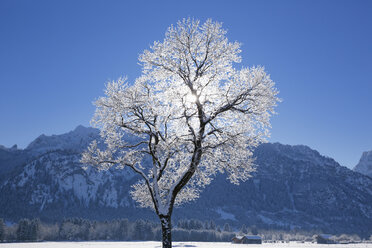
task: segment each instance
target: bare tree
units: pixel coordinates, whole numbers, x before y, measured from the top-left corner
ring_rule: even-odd
[[[225,36],[226,32],[219,23],[208,20],[202,25],[198,20],[184,19],[168,29],[163,42],[154,42],[150,49],[143,52],[139,58],[143,68],[142,75],[131,84],[122,79],[107,84],[104,97],[99,98],[96,102],[97,109],[92,124],[100,129],[106,146],[102,151],[94,141],[83,155],[82,162],[104,169],[114,166],[121,168],[127,167],[139,174],[142,180],[133,186],[132,197],[143,207],[153,208],[160,219],[162,230],[163,247],[171,247],[171,217],[174,206],[197,198],[202,188],[209,184],[216,173],[227,173],[229,180],[235,184],[248,179],[253,169],[252,149],[267,138],[270,117],[278,100],[274,83],[261,67],[235,69],[232,64],[241,62],[240,51],[240,44],[236,42],[231,43]],[[126,140],[127,134],[131,135],[131,141]]]

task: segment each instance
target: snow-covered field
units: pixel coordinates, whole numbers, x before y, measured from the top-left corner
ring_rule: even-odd
[[[161,242],[155,242],[151,241],[149,242],[62,242],[18,243],[0,243],[1,248],[44,248],[161,248]],[[173,242],[173,247],[178,248],[224,248],[242,248],[246,247],[253,248],[272,248],[276,247],[281,248],[289,247],[294,248],[312,248],[310,247],[319,248],[323,247],[332,248],[372,248],[372,243],[366,244],[348,244],[320,245],[312,243],[265,243],[261,245],[254,245],[250,244],[248,245],[217,242]]]

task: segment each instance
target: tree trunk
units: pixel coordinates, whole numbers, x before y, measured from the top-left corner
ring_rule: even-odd
[[[161,215],[163,216],[159,216],[161,222],[162,232],[162,248],[170,248],[172,247],[171,230],[171,216],[165,216]]]

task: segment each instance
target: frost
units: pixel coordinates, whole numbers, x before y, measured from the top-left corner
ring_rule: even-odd
[[[269,76],[262,67],[235,69],[234,65],[241,62],[239,42],[229,42],[220,23],[208,20],[202,25],[198,20],[184,19],[168,29],[163,42],[156,42],[139,56],[142,67],[142,75],[130,84],[125,77],[107,84],[104,97],[99,98],[95,103],[97,107],[92,123],[96,127],[100,128],[105,145],[104,149],[100,148],[100,144],[93,142],[82,158],[82,163],[91,164],[102,170],[106,170],[114,166],[121,168],[128,167],[141,176],[142,180],[133,186],[132,197],[143,207],[152,207],[158,215],[170,217],[174,205],[178,205],[198,198],[201,190],[210,183],[217,173],[226,173],[229,180],[235,184],[247,180],[254,169],[253,165],[252,150],[268,136],[270,125],[269,121],[278,100],[276,96],[278,92]],[[126,141],[128,134],[134,137],[135,142]]]
[[[240,62],[240,44],[236,42],[231,43],[225,36],[226,32],[219,23],[209,20],[202,25],[197,20],[185,19],[170,27],[163,42],[155,42],[149,50],[145,50],[139,57],[144,72],[132,85],[124,78],[108,83],[106,87],[105,96],[96,101],[97,110],[92,123],[101,129],[101,136],[105,141],[106,149],[100,150],[94,141],[82,158],[83,163],[91,163],[104,171],[113,166],[128,167],[142,176],[142,180],[133,186],[132,196],[142,206],[169,211],[174,206],[197,198],[201,189],[208,184],[217,172],[227,172],[229,180],[236,184],[249,178],[253,168],[252,149],[262,142],[268,134],[269,119],[278,100],[276,96],[277,92],[273,83],[262,67],[235,69],[232,64]],[[125,138],[128,133],[138,138],[136,143],[127,142]],[[151,160],[150,167],[145,167],[145,160]]]

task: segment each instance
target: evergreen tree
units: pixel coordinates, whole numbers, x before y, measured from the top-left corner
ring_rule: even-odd
[[[205,221],[204,225],[204,229],[207,230],[208,230],[210,226],[209,227],[209,222],[207,221]]]
[[[227,223],[225,223],[223,229],[224,232],[231,232],[231,228],[229,224]]]
[[[254,235],[258,235],[258,230],[256,226],[252,226],[251,231],[252,234]]]
[[[216,225],[214,221],[212,220],[211,220],[209,225],[209,229],[212,230],[216,230]]]
[[[89,220],[85,219],[79,219],[82,220],[78,224],[80,227],[80,239],[85,240],[89,240],[89,235],[91,224],[91,222]]]
[[[147,221],[144,223],[143,232],[144,236],[144,240],[152,240],[154,235],[153,236],[152,225],[149,221]]]
[[[190,220],[181,219],[183,220],[179,220],[177,223],[177,227],[179,228],[186,229],[190,229]]]
[[[129,223],[128,219],[121,219],[120,221],[119,219],[119,224],[117,238],[120,240],[128,240],[129,232]]]
[[[0,218],[0,241],[3,241],[5,238],[5,227],[4,222],[2,218]]]
[[[197,228],[197,224],[196,220],[192,219],[188,221],[189,225],[188,224],[188,229],[192,230],[193,229],[199,229]]]
[[[144,240],[145,235],[144,230],[145,232],[145,222],[141,219],[139,219],[135,221],[134,226],[133,239],[136,240]]]
[[[41,222],[40,224],[40,219],[33,219],[30,223],[30,240],[31,240],[35,241],[39,239],[40,230]]]
[[[30,241],[31,239],[31,223],[29,219],[21,219],[18,223],[17,231],[16,232],[17,240],[22,241]]]
[[[243,234],[247,234],[248,232],[247,228],[245,224],[243,224],[240,230],[240,233]]]
[[[189,225],[188,229],[193,230],[193,229],[195,230],[199,230],[204,228],[204,226],[203,222],[199,220],[192,219],[189,221]]]

